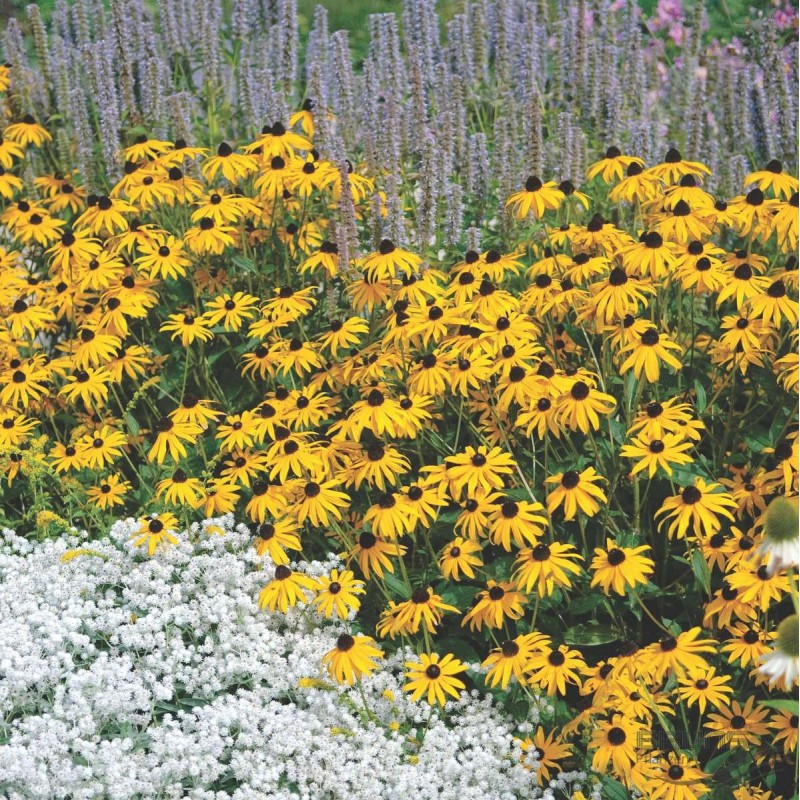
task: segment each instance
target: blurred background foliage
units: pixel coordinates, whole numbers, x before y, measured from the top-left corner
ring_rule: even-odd
[[[321,4],[329,10],[330,30],[349,29],[353,53],[358,59],[365,54],[368,41],[367,15],[378,13],[396,12],[402,17],[403,0],[298,0],[298,10],[301,33],[306,32],[310,26],[315,5]],[[730,40],[734,36],[741,35],[753,17],[774,7],[770,0],[705,0],[710,27],[706,35],[708,39]],[[0,23],[4,23],[10,16],[16,16],[26,27],[27,21],[26,8],[30,3],[25,0],[0,0]],[[437,4],[443,24],[462,9],[464,0],[440,0]],[[652,16],[659,0],[638,0],[646,16]],[[39,0],[38,5],[46,21],[50,16],[55,0]],[[557,11],[561,0],[548,0],[553,12]],[[692,8],[695,0],[684,0],[683,5],[687,12]],[[148,5],[157,9],[158,0],[147,0]],[[229,6],[232,0],[223,0],[224,6]]]

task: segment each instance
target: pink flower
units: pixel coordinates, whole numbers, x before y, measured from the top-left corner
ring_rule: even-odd
[[[655,12],[655,17],[650,26],[655,30],[660,30],[673,27],[676,23],[682,23],[684,17],[684,13],[681,0],[659,0]]]
[[[669,36],[678,47],[682,46],[685,40],[687,31],[685,27],[682,24],[678,23],[670,26],[668,33]]]

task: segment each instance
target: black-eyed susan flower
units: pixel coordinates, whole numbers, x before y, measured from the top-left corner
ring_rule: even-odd
[[[469,446],[461,453],[448,457],[446,477],[450,484],[453,497],[460,497],[464,494],[473,495],[479,490],[489,492],[503,487],[503,476],[511,474],[515,466],[514,458],[497,447],[489,448],[485,445],[481,445],[476,448]]]
[[[480,555],[481,551],[480,545],[473,541],[462,537],[457,537],[444,547],[439,562],[440,568],[444,577],[449,580],[459,581],[462,575],[467,578],[474,579],[475,575],[474,569],[483,567],[483,562]]]
[[[402,557],[406,550],[405,547],[396,543],[382,540],[370,531],[364,531],[358,537],[356,542],[349,555],[351,559],[356,559],[365,578],[369,579],[373,573],[381,580],[384,576],[384,570],[390,573],[394,573],[394,566],[390,558]]]
[[[639,437],[634,437],[631,443],[622,446],[620,453],[621,457],[638,459],[631,471],[631,476],[647,469],[648,475],[651,479],[661,467],[669,476],[673,474],[672,465],[685,465],[693,462],[693,458],[686,453],[693,448],[692,442],[685,442],[680,434],[664,434],[664,438],[651,438],[642,433]]]
[[[173,340],[180,338],[181,343],[185,348],[196,340],[207,341],[212,339],[214,335],[210,328],[210,323],[205,317],[196,315],[192,313],[177,313],[169,316],[167,320],[160,327],[161,331],[170,332]]]
[[[253,153],[260,151],[264,158],[270,158],[274,156],[293,157],[297,152],[310,151],[312,147],[309,139],[291,130],[287,129],[283,122],[278,120],[271,125],[263,125],[260,136],[251,144],[245,148],[246,152]],[[295,124],[290,122],[290,129]]]
[[[729,585],[738,591],[742,602],[751,603],[765,613],[773,602],[778,602],[790,589],[789,579],[786,574],[770,570],[766,563],[761,563],[760,559],[755,561],[742,559],[727,575],[726,579]]]
[[[647,668],[655,680],[659,681],[669,672],[680,676],[691,670],[707,669],[709,665],[702,653],[716,653],[716,641],[706,638],[700,638],[701,632],[701,627],[694,627],[675,636],[671,635],[666,635],[648,647],[646,651],[648,658]]]
[[[613,412],[616,406],[616,401],[612,396],[600,391],[581,380],[573,382],[568,391],[558,397],[557,402],[557,413],[560,423],[572,430],[579,430],[585,434],[600,427],[600,414],[607,415]]]
[[[404,497],[399,493],[388,491],[380,494],[364,515],[364,522],[370,524],[374,533],[380,537],[395,540],[403,535],[412,531],[416,521]]]
[[[489,524],[489,518],[496,508],[495,502],[502,496],[498,493],[488,493],[478,489],[473,496],[469,497],[460,504],[462,509],[455,522],[455,529],[461,532],[471,539],[476,540],[487,535]]]
[[[641,378],[643,372],[649,382],[654,383],[658,380],[660,373],[660,366],[662,362],[677,370],[681,370],[681,361],[671,354],[670,350],[681,352],[682,348],[671,340],[664,334],[660,334],[655,327],[651,327],[642,334],[639,339],[621,348],[621,353],[630,353],[619,368],[622,375],[632,368],[637,381]]]
[[[590,565],[593,574],[591,586],[601,586],[604,592],[609,595],[612,591],[620,595],[624,594],[627,587],[634,588],[639,584],[647,583],[649,575],[653,573],[654,567],[653,560],[644,555],[650,548],[646,545],[631,548],[620,546],[610,539],[606,539],[605,548],[598,547],[594,549],[594,556]]]
[[[363,261],[362,266],[367,276],[372,280],[384,280],[396,278],[398,274],[409,276],[417,271],[422,262],[420,257],[410,252],[397,247],[391,240],[385,239],[380,242],[378,250],[367,256]]]
[[[355,579],[354,574],[349,570],[332,569],[328,575],[323,575],[316,579],[314,589],[315,595],[312,602],[326,618],[331,618],[334,612],[339,619],[347,619],[351,612],[357,610],[360,606],[359,596],[365,593],[364,583]]]
[[[542,535],[547,524],[547,519],[544,515],[544,507],[536,501],[514,500],[509,497],[500,497],[489,519],[489,537],[494,544],[501,546],[509,553],[512,549],[511,545],[512,539],[516,547],[535,546]]]
[[[700,439],[704,426],[702,422],[694,418],[692,406],[686,402],[681,402],[682,398],[676,397],[659,401],[652,401],[643,406],[638,412],[628,431],[628,435],[632,437],[637,434],[650,439],[662,439],[669,434],[676,434],[685,439],[696,441]]]
[[[711,791],[710,776],[701,770],[697,762],[685,754],[671,752],[665,755],[657,754],[657,758],[643,759],[635,765],[633,780],[637,787],[641,786],[647,797],[657,800],[699,800]]]
[[[9,312],[4,315],[4,320],[9,327],[12,337],[21,338],[26,334],[33,338],[55,321],[55,316],[51,309],[44,305],[26,301],[22,298],[17,298],[11,305]]]
[[[586,665],[579,651],[570,649],[567,645],[561,645],[556,648],[544,647],[539,653],[534,653],[529,662],[527,670],[530,683],[534,684],[551,696],[557,693],[563,696],[567,690],[567,684],[575,684],[580,688],[582,673],[585,669]]]
[[[196,426],[204,430],[218,418],[218,412],[212,408],[213,401],[201,398],[190,392],[186,392],[182,398],[180,406],[169,413],[169,417],[177,424],[187,424]]]
[[[24,184],[21,179],[12,173],[7,171],[4,167],[0,166],[0,194],[7,200],[12,200],[15,194],[23,189]]]
[[[538,727],[533,736],[520,741],[519,744],[526,760],[531,759],[537,764],[536,779],[539,786],[549,784],[551,777],[551,771],[557,773],[562,771],[560,762],[570,757],[572,753],[572,748],[558,739],[555,729],[546,734],[542,727]],[[574,794],[572,800],[577,800]]]
[[[131,488],[131,484],[123,479],[118,474],[110,474],[99,483],[87,489],[87,495],[90,501],[99,508],[103,510],[107,510],[119,505],[124,505],[124,497]]]
[[[527,597],[522,593],[516,590],[514,584],[510,582],[503,582],[499,583],[493,580],[488,580],[487,589],[477,593],[473,607],[463,616],[462,625],[469,625],[471,630],[479,630],[485,625],[491,628],[501,628],[505,618],[513,620],[519,619],[524,612],[523,606],[527,601]]]
[[[646,730],[641,723],[618,714],[613,714],[609,720],[599,723],[592,733],[590,748],[594,750],[591,767],[601,773],[606,773],[610,762],[615,774],[624,781],[628,781],[633,767],[639,759],[637,749],[641,747],[644,740],[643,735]]]
[[[188,249],[197,255],[222,255],[226,247],[235,245],[233,235],[235,230],[232,226],[217,224],[213,217],[207,216],[201,218],[196,225],[187,229],[184,235],[183,240]]]
[[[547,210],[557,210],[565,198],[565,194],[554,181],[542,182],[539,177],[532,175],[526,179],[523,190],[510,194],[505,203],[505,207],[509,210],[520,220],[524,220],[530,215],[537,219],[541,218]]]
[[[714,667],[709,668],[688,670],[686,674],[678,677],[678,685],[677,692],[680,699],[686,702],[689,707],[697,705],[701,714],[705,713],[707,705],[713,708],[725,707],[729,705],[730,697],[734,692],[733,688],[728,685],[732,679],[730,675],[717,675]]]
[[[301,551],[302,547],[298,533],[298,526],[291,518],[285,517],[271,522],[262,522],[256,530],[255,546],[256,552],[260,555],[268,554],[276,565],[289,564],[289,558],[286,550]]]
[[[157,422],[154,442],[147,455],[148,461],[154,461],[161,465],[168,455],[176,462],[187,456],[186,444],[193,444],[202,432],[200,427],[187,422],[179,423],[168,417],[163,417]]]
[[[636,202],[644,204],[658,197],[662,190],[662,183],[660,179],[644,169],[643,165],[637,161],[629,165],[625,172],[625,177],[609,192],[609,197],[614,203],[625,202],[632,204]]]
[[[775,732],[773,743],[776,744],[780,743],[783,748],[785,755],[796,751],[798,743],[798,715],[788,710],[780,710],[775,713],[771,717],[768,724]]]
[[[756,665],[769,651],[769,646],[775,637],[775,632],[765,631],[755,620],[755,615],[751,620],[741,621],[727,627],[728,638],[720,648],[720,652],[727,654],[729,663],[735,663],[744,668],[751,664]]]
[[[40,147],[46,143],[52,141],[52,135],[40,124],[36,120],[32,114],[25,114],[20,120],[9,125],[3,130],[3,137],[11,142],[24,146],[32,145],[36,147]]]
[[[446,700],[446,695],[458,699],[461,690],[465,688],[464,682],[455,676],[466,671],[466,667],[450,653],[440,657],[437,653],[421,653],[418,661],[405,661],[407,683],[403,687],[405,691],[411,692],[411,700],[416,701],[425,696],[430,705],[438,704],[444,707]]]
[[[183,469],[177,467],[171,475],[158,483],[156,487],[156,494],[159,498],[163,497],[165,502],[171,505],[180,506],[197,507],[200,503],[204,494],[204,487],[200,480],[196,478],[189,477]]]
[[[153,278],[175,279],[185,276],[190,263],[189,258],[185,255],[182,241],[173,236],[169,236],[159,241],[149,244],[142,244],[139,248],[140,256],[135,262],[146,275]]]
[[[235,292],[234,294],[224,293],[207,304],[204,316],[210,326],[221,324],[227,331],[238,331],[246,321],[252,319],[257,311],[258,298],[243,292]]]
[[[494,687],[499,684],[501,688],[506,689],[512,677],[516,678],[520,683],[526,683],[525,673],[534,654],[549,644],[549,639],[545,635],[536,632],[527,634],[521,634],[513,639],[502,642],[497,648],[493,649],[481,665],[489,668],[485,678],[488,685]]]
[[[108,370],[101,367],[95,368],[87,367],[83,369],[78,369],[72,374],[66,377],[67,383],[60,389],[59,394],[65,397],[68,402],[75,404],[79,399],[89,411],[96,409],[107,400],[111,376]]]
[[[37,420],[31,419],[22,414],[14,412],[8,412],[0,420],[0,445],[10,447],[18,446],[27,440],[31,431],[40,423]]]
[[[369,326],[366,320],[355,316],[344,320],[332,320],[327,331],[325,331],[318,336],[317,340],[323,350],[329,352],[336,359],[340,350],[348,350],[358,344],[360,337],[369,332]]]
[[[429,588],[419,588],[413,591],[409,599],[398,604],[393,603],[381,614],[381,618],[376,628],[378,635],[383,636],[389,635],[393,638],[398,634],[416,634],[422,625],[428,633],[435,633],[437,627],[441,624],[443,613],[448,612],[458,612],[457,608],[446,603]]]
[[[404,501],[414,521],[415,525],[420,524],[424,528],[429,529],[436,519],[440,508],[449,505],[443,486],[436,487],[421,481],[406,487],[401,487],[401,493],[404,497]]]
[[[663,517],[658,526],[662,526],[670,519],[668,533],[670,537],[682,538],[688,534],[699,536],[709,536],[719,530],[723,519],[735,521],[730,509],[736,508],[736,503],[727,492],[717,490],[722,488],[720,484],[712,482],[708,483],[701,478],[696,478],[693,484],[683,488],[679,494],[666,498],[659,509],[655,514],[656,518]]]
[[[582,558],[573,545],[556,542],[550,544],[540,543],[531,548],[525,548],[520,551],[514,565],[512,577],[520,590],[529,595],[533,589],[540,598],[552,595],[555,587],[568,588],[572,586],[570,575],[579,575],[582,570],[578,563]]]
[[[127,439],[123,433],[105,424],[82,436],[75,445],[78,451],[77,455],[82,465],[97,469],[102,468],[123,455],[122,447],[126,445]],[[65,451],[65,456],[69,455]]]
[[[128,229],[129,224],[124,215],[135,213],[136,209],[132,204],[118,198],[113,199],[107,196],[100,196],[95,205],[90,205],[77,219],[74,224],[75,229],[87,230],[94,235],[99,235],[103,234],[112,235],[118,234]]]
[[[768,710],[756,704],[754,696],[749,696],[743,706],[736,700],[732,701],[729,707],[720,708],[717,713],[709,713],[709,720],[705,725],[708,737],[720,739],[720,745],[732,748],[743,748],[747,749],[751,746],[758,746],[761,741],[761,737],[769,733],[769,728],[765,721],[768,715]]]
[[[708,167],[699,162],[684,160],[679,150],[671,146],[667,152],[662,163],[649,168],[650,173],[668,185],[678,183],[683,176],[690,175],[701,178],[705,175],[710,175],[711,171]]]
[[[748,301],[761,294],[765,293],[771,282],[769,278],[758,274],[750,263],[741,263],[733,269],[733,273],[728,279],[718,294],[716,302],[718,308],[730,299],[735,302],[737,309],[742,309]]]
[[[776,159],[771,159],[763,169],[748,174],[744,180],[745,186],[755,184],[763,192],[772,190],[775,196],[788,198],[798,190],[798,179],[784,171],[782,163]]]
[[[751,296],[748,302],[748,310],[754,316],[772,324],[776,327],[780,327],[784,320],[793,326],[797,325],[799,308],[797,300],[789,294],[784,280],[778,279],[768,285],[764,293]]]
[[[734,615],[737,619],[747,621],[756,619],[757,613],[753,606],[742,602],[737,590],[727,585],[716,591],[711,601],[704,606],[703,626],[711,627],[716,617],[716,627],[721,628],[729,626]]]
[[[146,546],[148,556],[152,557],[158,549],[178,544],[179,540],[174,534],[178,527],[178,520],[170,513],[163,513],[139,518],[139,527],[132,537],[133,541],[133,546],[138,547]]]
[[[318,482],[310,480],[308,481],[301,481],[296,501],[293,507],[293,512],[300,523],[304,522],[307,518],[314,526],[328,526],[331,519],[342,520],[342,510],[350,505],[350,498],[345,492],[337,491],[334,487],[340,485],[338,481],[332,480]]]
[[[368,636],[343,633],[337,639],[335,647],[324,655],[322,660],[330,674],[337,683],[352,685],[364,676],[368,676],[377,669],[377,659],[383,658],[383,653],[376,645],[374,640]]]
[[[554,484],[555,488],[547,495],[547,510],[550,515],[558,508],[563,506],[565,520],[573,520],[579,510],[590,517],[595,515],[600,509],[602,503],[607,503],[607,497],[597,484],[603,479],[593,467],[588,467],[580,472],[571,470],[551,476],[545,479],[545,484]]]
[[[798,193],[796,190],[786,202],[778,202],[773,207],[772,228],[776,234],[778,245],[782,252],[787,253],[798,250]]]
[[[608,147],[602,159],[591,165],[587,171],[587,178],[592,179],[599,175],[604,183],[609,184],[614,180],[621,181],[624,173],[633,165],[644,167],[644,161],[638,157],[623,155],[619,147],[613,145]]]
[[[238,486],[222,478],[210,480],[205,488],[201,504],[205,517],[210,518],[225,514],[232,513],[239,499],[240,490]],[[274,559],[276,564],[280,562]]]
[[[654,223],[654,228],[668,241],[684,245],[693,240],[703,239],[711,235],[712,224],[707,219],[707,208],[702,204],[696,206],[681,198],[672,206],[671,210],[665,210]]]
[[[221,172],[224,177],[233,184],[253,173],[258,169],[258,163],[252,156],[236,153],[227,142],[221,142],[217,149],[216,155],[208,158],[202,163],[201,168],[204,177],[210,182]]]
[[[293,607],[299,602],[308,602],[308,596],[304,590],[314,590],[315,580],[302,573],[294,571],[285,565],[278,565],[275,570],[274,577],[261,591],[258,598],[259,608],[267,608],[271,611],[281,610],[284,614],[289,607]]]

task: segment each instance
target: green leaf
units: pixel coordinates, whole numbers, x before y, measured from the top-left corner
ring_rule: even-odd
[[[761,701],[760,705],[773,709],[781,711],[786,711],[797,716],[800,712],[800,702],[795,699],[778,699],[776,700],[771,700]]]
[[[131,434],[134,436],[138,435],[140,428],[138,421],[134,418],[132,414],[128,413],[126,416],[126,420],[127,426]]]
[[[592,593],[569,603],[568,609],[570,613],[580,614],[588,612],[592,610],[603,602],[604,598],[602,595],[596,593]]]
[[[615,629],[610,625],[599,623],[595,621],[583,623],[572,626],[565,631],[564,638],[565,643],[572,645],[583,646],[596,646],[613,642],[619,640],[619,636]]]
[[[710,572],[706,561],[701,550],[698,549],[693,551],[691,558],[691,564],[693,573],[698,581],[704,588],[707,595],[710,595]]]
[[[231,262],[240,269],[246,272],[254,272],[256,267],[255,263],[252,260],[241,254],[236,254],[231,257]]]
[[[384,578],[385,583],[392,593],[400,597],[405,600],[410,599],[411,593],[406,584],[390,573],[385,573]]]
[[[697,413],[702,414],[707,405],[707,397],[705,389],[700,381],[696,379],[694,382],[694,386],[696,398]]]
[[[604,775],[602,779],[603,789],[604,787],[603,796],[609,800],[629,800],[630,796],[626,788],[620,783],[614,779]]]
[[[769,434],[763,431],[756,432],[750,431],[741,433],[744,441],[753,452],[759,453],[771,445]]]

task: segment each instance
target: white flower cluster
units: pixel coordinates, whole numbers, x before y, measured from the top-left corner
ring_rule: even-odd
[[[227,517],[196,525],[180,536],[180,543],[147,560],[128,543],[136,521],[117,522],[106,541],[88,544],[79,536],[33,543],[4,530],[0,547],[0,794],[11,800],[107,800],[187,798],[194,800],[252,800],[302,798],[309,800],[471,800],[539,797],[532,771],[522,765],[511,722],[487,699],[468,693],[448,705],[444,716],[404,694],[400,657],[395,657],[363,684],[363,692],[335,688],[322,671],[321,656],[332,647],[341,628],[303,607],[278,616],[258,610],[258,591],[272,577],[273,565],[253,552],[249,530]],[[298,566],[309,574],[319,574],[331,566],[317,562]]]

